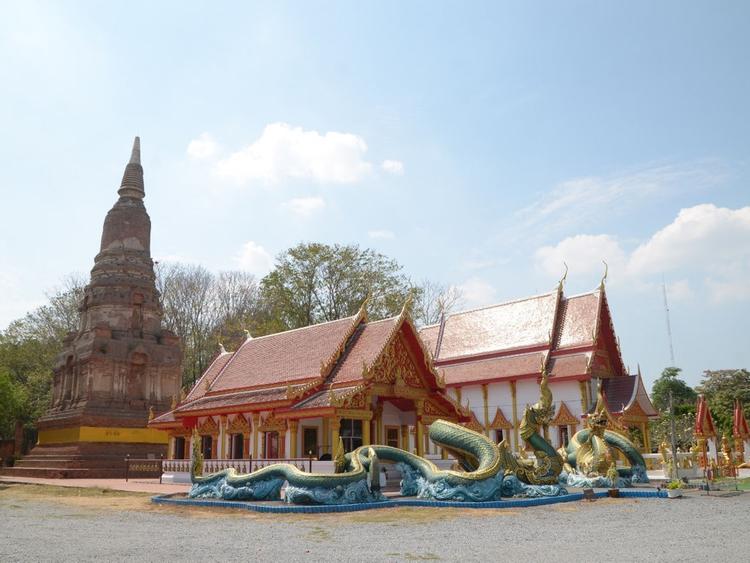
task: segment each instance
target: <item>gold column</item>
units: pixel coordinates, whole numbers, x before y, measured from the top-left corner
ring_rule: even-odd
[[[371,420],[362,420],[362,429],[363,435],[362,437],[363,441],[363,445],[371,445]]]
[[[404,450],[409,451],[409,429],[408,425],[401,425],[401,442],[400,447]]]
[[[294,458],[298,457],[297,450],[298,426],[298,420],[288,420],[287,422],[290,434],[290,456],[288,457]]]
[[[253,413],[252,418],[252,424],[253,446],[253,454],[252,452],[253,459],[258,459],[259,443],[259,434],[258,430],[260,419],[260,415],[257,413]]]
[[[331,431],[331,442],[332,454],[338,446],[339,440],[339,434],[341,422],[339,417],[334,417],[330,419],[329,424]]]
[[[423,437],[423,425],[421,419],[423,411],[424,405],[423,399],[415,401],[416,407],[416,453],[419,457],[423,455],[424,442]]]
[[[174,459],[174,455],[175,441],[174,437],[170,434],[168,440],[167,459]]]
[[[489,416],[488,393],[488,384],[482,384],[483,407],[484,421],[484,430],[485,434],[489,437],[489,431],[490,421]]]
[[[512,433],[513,441],[513,447],[516,451],[520,450],[518,430],[518,423],[519,425],[517,406],[516,381],[511,379],[510,383],[510,387],[512,402],[512,409],[513,435]]]
[[[221,451],[217,454],[219,458],[224,459],[228,459],[227,450],[227,434],[228,420],[226,415],[221,415],[219,418],[219,443]]]
[[[651,453],[651,448],[649,432],[649,426],[648,421],[643,423],[643,427],[642,431],[643,435],[643,443],[645,453]]]
[[[329,423],[329,419],[324,417],[322,420],[321,435],[322,443],[320,444],[321,448],[319,456],[326,453],[333,454],[333,448],[330,447],[329,439],[330,435]]]
[[[456,399],[459,404],[461,404],[462,400],[462,392],[461,387],[456,387],[455,389]]]
[[[582,412],[587,413],[589,409],[587,387],[587,382],[582,380],[579,383],[579,387],[581,404]]]
[[[383,406],[380,402],[375,409],[375,426],[376,444],[383,444],[383,433],[382,420]]]

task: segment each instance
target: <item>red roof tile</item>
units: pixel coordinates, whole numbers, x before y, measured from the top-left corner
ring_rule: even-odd
[[[559,378],[583,375],[587,374],[587,368],[590,357],[590,353],[581,353],[562,356],[552,358],[548,366],[548,372],[550,376]]]
[[[425,344],[430,353],[433,357],[435,356],[436,348],[440,330],[440,325],[439,324],[435,325],[427,326],[421,328],[419,331],[420,336]]]
[[[201,377],[188,394],[183,402],[189,402],[197,399],[205,395],[207,389],[205,382],[213,382],[217,376],[230,360],[233,354],[229,352],[223,352],[218,355],[209,366]]]
[[[489,359],[443,366],[437,369],[445,374],[445,381],[447,385],[452,385],[464,383],[502,378],[516,377],[540,372],[542,359],[546,356],[544,352],[535,352],[531,353]]]
[[[591,344],[597,324],[597,316],[599,309],[599,303],[600,291],[590,293],[564,299],[561,305],[561,317],[557,342],[557,348],[561,348]]]
[[[437,358],[441,361],[466,356],[547,344],[553,329],[558,292],[551,293],[474,310],[449,315],[446,320]]]
[[[358,322],[360,317],[356,315],[343,319],[248,340],[236,351],[231,360],[210,388],[212,392],[310,379],[320,376],[321,362],[327,361],[345,342]]]
[[[332,373],[332,384],[357,381],[362,379],[363,364],[371,367],[387,343],[389,337],[399,321],[399,317],[393,317],[385,320],[371,322],[358,327],[343,355],[342,359]]]
[[[189,414],[192,411],[196,411],[210,409],[216,409],[229,407],[262,403],[277,401],[282,401],[287,399],[287,387],[278,387],[269,389],[262,389],[253,391],[229,393],[213,396],[214,395],[205,396],[195,401],[178,407],[175,411],[181,415]]]

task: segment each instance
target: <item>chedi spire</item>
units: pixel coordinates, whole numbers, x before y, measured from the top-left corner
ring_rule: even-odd
[[[122,197],[131,197],[141,199],[145,197],[144,183],[143,178],[143,170],[140,159],[140,139],[137,135],[134,140],[130,160],[126,166],[118,194]]]

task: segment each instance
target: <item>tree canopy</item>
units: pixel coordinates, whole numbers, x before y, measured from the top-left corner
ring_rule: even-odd
[[[672,392],[674,409],[676,414],[678,415],[695,411],[695,407],[697,394],[686,382],[679,378],[681,369],[676,367],[667,367],[662,372],[660,376],[655,382],[652,388],[651,398],[654,405],[661,413],[668,413],[669,409],[669,393]]]
[[[697,389],[701,393],[705,395],[710,409],[715,422],[722,432],[731,435],[733,418],[734,400],[739,399],[743,405],[746,418],[750,418],[750,372],[746,369],[727,369],[725,370],[708,370],[704,371],[703,379]]]

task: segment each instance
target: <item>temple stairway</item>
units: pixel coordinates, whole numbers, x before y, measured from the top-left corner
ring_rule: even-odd
[[[125,478],[125,458],[128,454],[132,458],[157,458],[165,452],[165,447],[151,444],[128,444],[90,443],[82,442],[69,445],[47,445],[34,447],[29,454],[16,461],[14,467],[0,467],[0,475],[6,476],[67,479],[84,478]]]

